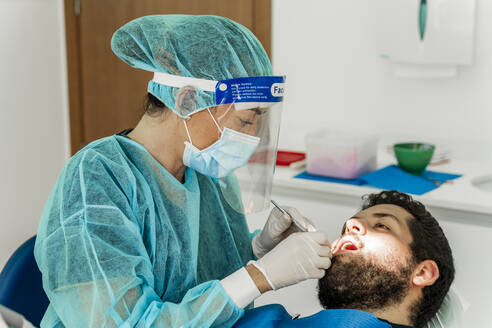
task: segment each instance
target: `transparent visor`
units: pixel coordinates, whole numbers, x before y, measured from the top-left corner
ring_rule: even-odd
[[[205,107],[199,107],[194,111],[187,113],[188,116],[206,109],[211,113],[214,122],[222,133],[228,133],[228,139],[233,139],[237,141],[232,143],[232,148],[230,143],[216,155],[222,158],[226,157],[228,163],[240,163],[239,167],[226,176],[218,179],[218,183],[223,197],[223,201],[238,213],[248,214],[266,210],[269,206],[276,159],[281,113],[283,101],[285,76],[269,76],[245,77],[219,81],[208,80],[177,76],[163,73],[155,73],[153,81],[157,83],[178,88],[191,87],[215,94],[215,103]],[[198,103],[200,99],[193,99]]]
[[[220,179],[220,188],[225,201],[236,211],[243,214],[249,214],[266,210],[270,205],[272,185],[275,167],[284,91],[284,77],[274,76],[270,77],[262,77],[244,78],[222,81],[217,84],[217,102],[223,103],[217,107],[217,121],[219,125],[247,135],[259,138],[259,143],[245,165],[237,169],[227,177]]]
[[[220,105],[216,111],[217,122],[221,128],[226,127],[235,131],[259,138],[259,143],[246,164],[236,170],[228,176],[220,179],[220,188],[225,201],[237,212],[247,214],[263,211],[269,207],[278,143],[278,139],[282,106],[282,102],[275,103],[250,104],[250,108],[239,109],[248,103]],[[224,111],[227,113],[222,113],[224,107],[229,107]]]

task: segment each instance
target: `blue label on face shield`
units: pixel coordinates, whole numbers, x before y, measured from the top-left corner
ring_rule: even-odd
[[[216,105],[231,103],[244,102],[279,102],[283,101],[285,76],[260,76],[258,77],[246,77],[219,81],[216,86]]]

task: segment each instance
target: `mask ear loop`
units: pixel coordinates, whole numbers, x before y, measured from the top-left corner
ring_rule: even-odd
[[[219,131],[220,131],[222,135],[223,131],[218,124],[214,117],[211,113],[209,108],[207,108],[207,110],[212,118]]]
[[[186,119],[183,120],[183,121],[185,128],[190,144],[194,145],[193,144],[192,139],[187,126]],[[209,108],[207,108],[207,110],[212,118],[213,121],[217,127],[220,132],[223,133],[222,129],[220,127],[214,117],[211,113]]]
[[[232,108],[234,108],[234,104],[232,102],[229,107],[225,113],[221,115],[218,119],[218,121],[221,121],[223,117],[227,115]]]
[[[190,144],[193,145],[193,144],[190,133],[189,132],[186,121],[187,120],[183,120],[183,121],[185,128]]]

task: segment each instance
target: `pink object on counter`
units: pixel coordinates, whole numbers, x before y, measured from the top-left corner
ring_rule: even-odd
[[[307,171],[309,174],[333,177],[343,179],[354,179],[364,174],[376,169],[377,145],[377,138],[370,136],[355,136],[333,131],[325,130],[321,130],[308,135],[306,139],[307,151]]]

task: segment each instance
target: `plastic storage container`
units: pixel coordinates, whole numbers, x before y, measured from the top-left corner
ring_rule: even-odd
[[[354,179],[377,168],[377,146],[378,142],[377,137],[370,135],[354,135],[347,132],[328,130],[324,129],[308,134],[306,138],[307,160],[307,171],[309,174],[333,177],[343,179]]]

